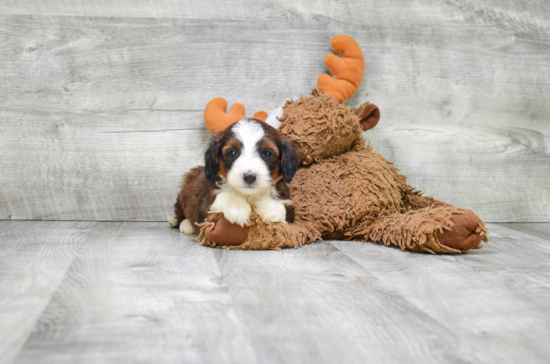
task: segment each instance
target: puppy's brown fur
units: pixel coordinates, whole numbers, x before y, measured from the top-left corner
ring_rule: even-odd
[[[195,167],[185,175],[175,206],[174,205],[178,225],[185,219],[189,219],[197,234],[200,228],[195,224],[204,222],[207,214],[216,196],[217,184],[223,184],[225,180],[233,162],[227,156],[225,152],[230,149],[240,150],[242,146],[240,141],[231,133],[232,125],[222,131],[214,133],[208,149],[205,154],[206,167]],[[259,153],[268,149],[273,151],[273,155],[264,161],[269,169],[274,181],[283,176],[275,185],[276,190],[280,199],[289,199],[290,192],[286,182],[290,182],[297,168],[299,161],[293,144],[278,131],[272,127],[260,121],[255,120],[263,126],[265,133],[265,137],[259,144]],[[294,222],[294,209],[293,205],[287,205],[286,221],[290,223]]]
[[[200,166],[192,169],[185,176],[175,206],[175,210],[178,225],[185,219],[189,219],[196,233],[198,233],[199,227],[195,224],[204,222],[207,213],[215,198],[214,188],[212,188],[211,183],[207,181],[204,171],[204,167]]]

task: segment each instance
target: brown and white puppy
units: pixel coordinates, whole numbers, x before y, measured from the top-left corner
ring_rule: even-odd
[[[205,154],[205,167],[195,167],[185,177],[175,207],[177,217],[168,219],[173,226],[179,226],[182,233],[194,233],[199,231],[194,223],[202,223],[208,212],[221,212],[228,221],[243,226],[250,222],[250,214],[253,210],[267,221],[276,222],[293,222],[294,216],[289,195],[289,190],[285,183],[289,183],[297,171],[299,164],[298,156],[292,142],[271,126],[257,119],[242,119],[220,132],[215,133]]]

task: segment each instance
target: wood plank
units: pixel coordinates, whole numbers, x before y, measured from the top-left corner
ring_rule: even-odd
[[[193,116],[197,112],[174,113],[162,113],[132,112],[120,115],[84,113],[39,113],[22,117],[14,113],[0,112],[0,133],[7,138],[2,141],[3,172],[0,178],[4,187],[0,191],[0,218],[25,219],[102,220],[160,220],[173,213],[172,207],[175,201],[184,172],[197,165],[202,158],[210,135],[207,130],[198,130],[184,121],[186,116]],[[19,127],[22,120],[32,126],[31,130]]]
[[[200,116],[209,98],[220,96],[246,105],[251,116],[257,109],[269,109],[285,98],[313,88],[318,74],[324,71],[322,61],[332,35],[345,32],[357,38],[367,55],[366,78],[351,106],[368,99],[381,107],[383,117],[379,126],[365,135],[376,149],[409,175],[411,184],[442,200],[475,210],[487,221],[550,221],[550,119],[548,87],[550,83],[550,61],[547,5],[523,1],[511,6],[487,0],[476,5],[442,2],[429,3],[397,1],[383,7],[357,3],[333,10],[333,17],[323,18],[335,6],[319,1],[308,6],[277,3],[274,8],[292,14],[276,21],[252,22],[248,20],[223,20],[156,19],[152,6],[140,1],[137,12],[154,14],[146,18],[111,18],[119,13],[97,3],[59,2],[6,3],[12,14],[25,13],[25,8],[52,6],[52,14],[102,15],[106,17],[56,16],[3,16],[0,25],[0,154],[0,206],[0,219],[163,220],[170,212],[182,173],[200,162],[207,135]],[[199,14],[207,5],[197,5],[189,10],[190,17],[208,17]],[[169,12],[175,4],[158,2],[158,7]],[[354,22],[343,24],[346,13]],[[373,7],[373,16],[363,16]],[[77,7],[65,13],[63,7]]]
[[[510,229],[520,231],[527,234],[536,236],[543,239],[550,241],[550,223],[500,223],[499,225]]]
[[[280,252],[266,251],[238,251],[216,250],[215,254],[221,269],[222,275],[234,302],[239,316],[244,318],[258,356],[267,362],[328,363],[402,362],[419,363],[461,362],[475,359],[476,355],[468,352],[470,342],[457,335],[443,324],[433,319],[430,314],[419,309],[388,285],[329,244],[320,243]]]
[[[448,256],[435,256],[402,252],[398,250],[369,243],[331,241],[330,243],[419,308],[457,335],[459,343],[459,352],[476,362],[517,362],[542,363],[547,362],[550,352],[547,343],[550,339],[550,247],[548,241],[490,223],[491,240],[484,248],[464,255]]]
[[[467,20],[480,24],[515,26],[522,30],[544,29],[550,17],[550,7],[545,0],[517,0],[512,2],[497,0],[479,0],[474,3],[462,0],[456,1],[441,0],[428,2],[416,0],[394,0],[384,2],[383,6],[374,0],[353,0],[337,4],[324,0],[304,0],[297,2],[281,0],[257,0],[252,3],[240,0],[225,1],[221,0],[206,0],[199,2],[187,0],[158,0],[153,2],[144,0],[120,0],[116,2],[104,2],[100,0],[78,0],[64,1],[30,0],[25,1],[5,0],[0,5],[1,13],[7,15],[30,15],[37,16],[52,15],[75,16],[170,18],[197,19],[249,20],[268,21],[280,20],[301,22],[375,25],[386,24],[390,18],[400,23],[451,21],[462,21]]]
[[[236,315],[228,291],[223,282],[211,249],[199,246],[190,237],[159,223],[99,223],[75,260],[17,359],[17,363],[98,363],[175,362],[248,363],[258,361],[241,322]]]
[[[94,226],[95,222],[13,222],[0,221],[0,357],[2,363],[7,364],[12,362],[29,337],[33,328],[45,309],[56,289],[66,273],[79,249]]]
[[[66,16],[127,17],[162,18],[203,19],[246,19],[254,17],[266,20],[271,16],[278,14],[284,17],[289,12],[280,8],[282,4],[276,5],[264,0],[251,3],[246,1],[207,1],[199,3],[188,0],[169,0],[147,1],[125,0],[118,2],[104,2],[100,0],[80,1],[55,1],[51,2],[39,0],[23,4],[10,0],[2,2],[0,6],[2,14],[8,15],[61,15]]]

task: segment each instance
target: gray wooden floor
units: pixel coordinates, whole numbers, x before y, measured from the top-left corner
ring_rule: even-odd
[[[322,363],[386,362],[457,363],[541,363],[550,361],[550,231],[545,224],[489,224],[492,240],[484,249],[459,256],[437,256],[409,253],[368,243],[330,241],[285,251],[238,252],[201,247],[188,237],[162,223],[146,222],[94,222],[0,221],[0,362],[5,363],[198,363],[255,362]]]

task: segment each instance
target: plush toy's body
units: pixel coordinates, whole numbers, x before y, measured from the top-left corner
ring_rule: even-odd
[[[405,176],[399,174],[397,169],[382,156],[372,152],[371,146],[365,146],[359,117],[354,109],[335,101],[327,95],[314,92],[312,96],[290,102],[285,106],[280,128],[295,144],[301,160],[306,165],[299,170],[291,184],[291,198],[295,207],[296,220],[310,223],[325,238],[368,240],[418,251],[441,252],[455,252],[478,246],[486,232],[482,222],[471,212],[436,202],[430,197],[426,197],[407,184]],[[440,238],[447,236],[457,224],[460,219],[468,223],[468,235],[457,241],[449,242],[451,246],[443,245]],[[318,143],[315,149],[310,148]]]
[[[345,98],[351,97],[349,83],[357,89],[361,80],[348,75],[342,67],[335,70],[327,64],[332,73],[339,72],[349,76],[350,82],[335,78],[335,91],[325,84],[331,80],[319,78],[322,93],[314,90],[311,96],[288,101],[283,107],[279,130],[294,142],[302,165],[290,184],[291,196],[295,209],[295,224],[268,223],[253,214],[249,227],[241,228],[230,223],[220,214],[212,214],[201,227],[199,242],[213,246],[225,246],[235,249],[275,249],[295,247],[323,238],[368,241],[420,252],[443,253],[460,253],[472,248],[480,248],[482,240],[487,241],[487,231],[481,220],[470,210],[457,208],[425,196],[407,184],[405,176],[399,174],[394,165],[365,145],[362,132],[375,126],[380,116],[377,106],[366,103],[355,109],[345,105]],[[348,36],[338,36],[348,47],[354,47],[352,66],[358,68],[357,51],[358,45]],[[340,54],[346,54],[339,42],[332,47]],[[327,57],[326,62],[335,62],[333,58]]]

